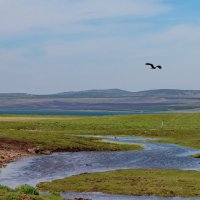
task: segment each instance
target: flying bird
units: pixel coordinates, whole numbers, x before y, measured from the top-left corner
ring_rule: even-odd
[[[146,65],[150,65],[151,67],[151,69],[156,69],[157,68],[161,69],[162,67],[160,65],[154,66],[154,65],[150,63],[146,63]]]

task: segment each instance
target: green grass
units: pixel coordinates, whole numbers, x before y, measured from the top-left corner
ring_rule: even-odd
[[[58,194],[54,194],[46,196],[44,195],[39,195],[37,189],[31,186],[26,185],[18,187],[19,188],[13,189],[12,189],[6,186],[0,185],[0,200],[27,200],[25,199],[30,200],[65,200]]]
[[[196,153],[196,154],[191,155],[191,157],[198,158],[200,158],[200,153]]]
[[[180,196],[183,197],[200,197],[200,172],[196,171],[165,170],[147,169],[137,169],[133,170],[120,170],[108,172],[88,174],[83,174],[59,180],[56,180],[49,183],[47,182],[41,183],[37,185],[38,189],[43,191],[70,192],[100,192],[112,194],[135,195],[152,195],[168,197]]]
[[[34,143],[34,145],[38,145],[42,147],[58,147],[74,150],[103,150],[104,148],[117,150],[121,148],[115,144],[115,146],[109,147],[107,145],[101,144],[98,140],[85,138],[81,138],[81,139],[69,136],[64,136],[67,134],[81,134],[116,135],[125,135],[146,136],[160,138],[160,141],[178,144],[195,148],[200,149],[200,114],[156,114],[152,115],[118,115],[114,116],[92,117],[70,116],[48,116],[14,115],[0,115],[0,137],[5,137],[23,140]],[[162,121],[165,124],[161,130]]]
[[[200,114],[156,114],[152,115],[123,115],[96,117],[66,116],[48,116],[14,115],[0,115],[0,138],[9,138],[21,141],[25,141],[36,147],[59,150],[73,151],[92,150],[121,150],[140,149],[140,146],[130,145],[120,145],[112,143],[103,143],[101,140],[94,138],[74,137],[70,135],[66,136],[66,134],[81,134],[110,135],[124,135],[141,136],[159,138],[159,142],[167,142],[192,147],[200,149]],[[76,176],[56,182],[40,184],[39,187],[45,190],[60,191],[68,190],[69,191],[102,191],[108,193],[114,193],[144,195],[179,196],[200,196],[200,176],[199,172],[168,170],[124,170],[126,171],[109,172],[104,174],[100,173],[89,175]],[[16,190],[14,195],[19,195]],[[160,127],[163,121],[163,128]],[[12,193],[11,190],[6,193]]]
[[[67,135],[67,133],[74,134],[88,133],[88,130],[80,130],[80,126],[79,128],[76,121],[80,119],[83,120],[86,118],[82,117],[72,117],[70,116],[66,117],[56,116],[58,117],[50,116],[4,116],[0,116],[0,138],[8,138],[26,142],[35,147],[36,147],[58,151],[89,151],[120,150],[139,150],[143,148],[138,145],[132,145],[109,143],[105,143],[101,141],[101,139],[97,138],[75,137],[76,136]],[[87,120],[91,120],[88,117]]]
[[[39,193],[36,188],[33,187],[29,185],[22,185],[18,187],[14,190],[21,192],[25,194],[32,195],[39,195]]]

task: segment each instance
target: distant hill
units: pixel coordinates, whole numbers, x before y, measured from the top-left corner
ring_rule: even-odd
[[[172,97],[182,97],[193,98],[195,97],[200,98],[200,90],[187,90],[169,89],[165,89],[149,90],[145,91],[133,92],[117,89],[109,89],[105,90],[89,90],[74,92],[66,92],[50,95],[47,96],[55,97],[74,98],[114,98],[133,97],[167,97],[165,98]]]
[[[115,98],[126,97],[131,96],[132,92],[124,91],[126,90],[114,89],[108,89],[106,90],[93,90],[77,91],[73,91],[60,93],[44,95],[36,95],[24,93],[0,93],[0,98]]]
[[[200,98],[200,90],[185,90],[169,89],[158,89],[156,90],[150,90],[137,92],[133,93],[136,94],[133,96],[154,97],[163,97],[167,98],[172,97],[174,98],[179,97],[189,98],[193,98],[195,97]]]
[[[148,112],[170,112],[191,111],[200,112],[200,90],[185,90],[165,89],[151,90],[145,91],[133,92],[117,89],[108,89],[106,90],[89,90],[73,92],[66,92],[54,94],[44,95],[37,95],[22,93],[0,93],[0,110],[13,109],[37,109],[41,110],[45,109],[56,110],[95,110],[118,111]]]
[[[171,97],[177,98],[175,97],[194,98],[200,98],[200,90],[188,90],[168,89],[163,89],[149,90],[145,91],[133,92],[117,89],[106,89],[104,90],[93,90],[77,91],[73,91],[60,93],[43,95],[38,95],[23,93],[0,93],[0,98],[114,98],[135,97],[156,97],[158,98],[162,97],[166,98]]]
[[[130,97],[132,94],[133,93],[128,91],[117,89],[109,89],[105,90],[89,90],[74,92],[67,92],[59,93],[51,96],[70,98],[115,98],[126,97]]]
[[[178,95],[182,94],[180,95],[184,95],[188,92],[185,90],[169,89],[159,89],[155,90],[150,90],[138,92],[140,94],[142,94],[142,96],[160,96],[158,97],[163,96],[161,97],[166,96],[177,96],[178,93]]]

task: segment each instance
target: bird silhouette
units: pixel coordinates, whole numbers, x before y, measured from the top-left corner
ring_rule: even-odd
[[[151,69],[156,69],[157,68],[161,69],[162,67],[160,65],[154,66],[154,65],[150,63],[146,63],[146,65],[150,65],[151,67]]]

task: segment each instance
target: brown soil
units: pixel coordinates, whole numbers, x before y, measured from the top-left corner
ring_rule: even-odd
[[[37,200],[33,197],[31,197],[27,195],[21,195],[20,198],[20,200]]]
[[[26,143],[28,142],[19,141],[12,139],[4,138],[0,138],[0,168],[6,166],[8,163],[13,161],[21,157],[27,156],[34,155],[34,152],[30,152],[29,149],[31,149],[33,145]]]
[[[0,138],[0,168],[4,167],[9,163],[18,159],[22,157],[28,156],[39,155],[37,154],[44,155],[48,155],[54,152],[58,152],[75,151],[79,151],[79,149],[58,148],[51,148],[53,147],[47,148],[37,148],[33,147],[36,146],[35,144],[30,142],[18,140],[7,138]]]

